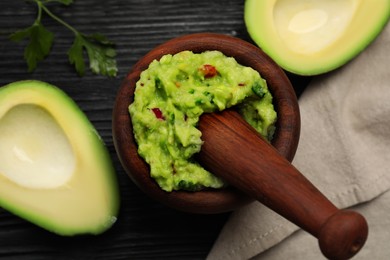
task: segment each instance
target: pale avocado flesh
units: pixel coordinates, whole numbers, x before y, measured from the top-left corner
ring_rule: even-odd
[[[108,152],[103,142],[90,122],[74,101],[61,90],[47,83],[32,80],[15,82],[0,88],[0,206],[9,211],[37,225],[50,231],[61,235],[98,234],[103,232],[112,226],[116,220],[119,208],[119,195],[117,182],[114,169]]]
[[[390,0],[319,0],[315,1],[309,0],[271,0],[267,1],[245,0],[245,24],[250,35],[259,47],[263,50],[283,68],[293,73],[303,75],[318,75],[335,69],[343,65],[357,55],[374,40],[386,24],[390,17]]]

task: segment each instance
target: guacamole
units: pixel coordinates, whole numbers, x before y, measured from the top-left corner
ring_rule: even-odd
[[[155,60],[150,64],[148,69],[142,72],[135,88],[134,101],[129,107],[135,139],[138,145],[138,152],[150,166],[150,174],[164,191],[183,190],[195,191],[205,188],[220,188],[226,185],[224,181],[207,171],[194,160],[194,155],[200,151],[202,144],[201,133],[196,126],[202,113],[209,113],[235,106],[247,122],[251,124],[261,135],[270,141],[274,131],[274,126],[277,116],[272,103],[272,98],[265,81],[258,72],[249,67],[238,64],[234,58],[228,57],[218,51],[208,51],[201,53],[194,53],[187,50],[174,55],[165,55],[159,61]]]

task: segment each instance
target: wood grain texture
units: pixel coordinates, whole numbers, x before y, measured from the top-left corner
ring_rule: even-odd
[[[208,216],[184,213],[169,208],[151,199],[136,187],[126,174],[119,162],[113,144],[111,122],[112,109],[116,94],[125,76],[136,61],[156,46],[170,39],[184,34],[200,32],[211,32],[227,34],[249,41],[243,20],[243,0],[219,0],[215,1],[203,0],[193,1],[171,0],[76,0],[73,5],[66,7],[53,4],[51,10],[85,33],[101,32],[117,43],[119,73],[116,78],[110,79],[88,73],[82,78],[78,77],[73,69],[68,63],[66,53],[73,40],[72,34],[51,20],[45,17],[43,22],[47,28],[56,33],[56,40],[50,56],[32,73],[27,73],[27,67],[23,59],[23,44],[12,43],[7,39],[10,33],[28,26],[32,23],[36,15],[34,6],[23,1],[2,0],[0,4],[0,86],[22,79],[36,79],[49,82],[61,88],[73,98],[93,123],[107,145],[115,165],[120,183],[122,207],[118,221],[113,228],[101,236],[68,238],[58,237],[32,225],[0,208],[0,259],[156,259],[204,259],[229,214],[221,214]],[[300,94],[310,79],[290,75],[296,93]]]
[[[251,201],[247,196],[240,191],[232,187],[217,190],[211,189],[195,192],[176,191],[168,193],[162,190],[150,176],[149,166],[145,162],[138,154],[136,143],[132,134],[133,130],[128,110],[128,106],[133,102],[135,86],[140,77],[140,73],[146,69],[153,60],[159,59],[166,54],[175,54],[181,51],[188,50],[199,53],[209,50],[218,50],[229,57],[233,57],[242,65],[249,66],[258,71],[267,82],[268,87],[273,96],[273,103],[278,114],[275,134],[272,142],[281,155],[285,156],[288,160],[292,160],[298,144],[300,129],[300,118],[297,100],[290,82],[284,72],[266,55],[253,45],[238,38],[221,34],[209,33],[196,33],[174,38],[158,46],[149,52],[135,64],[119,89],[113,112],[113,131],[114,143],[117,150],[119,159],[132,180],[148,195],[166,205],[183,211],[195,213],[219,213],[233,210],[246,204]]]
[[[228,110],[220,113],[204,114],[200,121],[199,128],[202,132],[204,143],[198,157],[200,163],[207,169],[226,180],[233,185],[308,232],[319,239],[320,249],[328,259],[348,259],[357,253],[365,243],[368,233],[368,226],[365,218],[356,212],[339,210],[285,158],[270,144],[266,141],[248,124],[244,121],[238,113],[232,110]]]

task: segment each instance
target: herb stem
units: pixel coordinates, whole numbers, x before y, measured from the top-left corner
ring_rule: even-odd
[[[24,50],[24,58],[27,63],[29,72],[33,71],[39,62],[45,59],[48,54],[50,53],[54,38],[54,34],[50,31],[42,24],[42,20],[46,15],[71,31],[74,35],[74,39],[73,43],[68,51],[68,58],[70,63],[75,66],[76,71],[80,76],[84,75],[86,65],[84,59],[85,52],[89,61],[89,67],[92,73],[115,77],[118,70],[115,58],[116,54],[114,44],[107,39],[104,35],[96,33],[89,35],[80,32],[75,28],[53,13],[51,11],[47,5],[50,3],[60,3],[64,5],[70,5],[75,0],[23,0],[34,5],[36,4],[37,12],[35,20],[32,25],[21,30],[16,31],[9,36],[10,40],[18,42],[24,39],[29,39],[28,43]]]
[[[40,23],[42,16],[42,3],[38,0],[39,1],[35,1],[38,7],[38,13],[36,18],[35,23]]]
[[[80,34],[76,29],[54,14],[43,4],[41,0],[35,0],[38,4],[48,15],[59,23],[61,24],[67,28],[71,31],[76,35],[78,35]]]

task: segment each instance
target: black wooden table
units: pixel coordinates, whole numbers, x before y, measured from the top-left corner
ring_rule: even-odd
[[[200,32],[211,32],[227,34],[251,41],[247,34],[243,18],[244,0],[220,0],[216,1],[204,0],[193,1],[171,0],[75,0],[72,6],[52,5],[51,10],[85,34],[100,32],[116,43],[118,55],[117,59],[119,71],[116,78],[108,78],[88,73],[83,77],[79,77],[67,60],[66,52],[72,43],[73,35],[62,26],[50,19],[44,18],[44,25],[55,34],[55,42],[50,55],[45,61],[41,62],[33,73],[27,73],[27,67],[23,58],[23,49],[26,44],[19,44],[9,41],[8,36],[14,31],[28,26],[34,21],[36,14],[36,7],[21,0],[1,0],[0,5],[0,86],[15,81],[26,79],[35,79],[46,81],[59,87],[71,96],[88,116],[107,145],[115,165],[120,184],[121,200],[121,209],[118,221],[107,233],[97,236],[61,237],[45,231],[11,214],[0,208],[0,259],[204,259],[225,222],[229,214],[207,215],[188,214],[168,208],[150,199],[137,188],[126,175],[119,162],[114,149],[111,131],[111,115],[116,93],[122,80],[135,62],[155,46],[169,39],[186,34]],[[308,79],[289,75],[298,94],[302,91]]]

